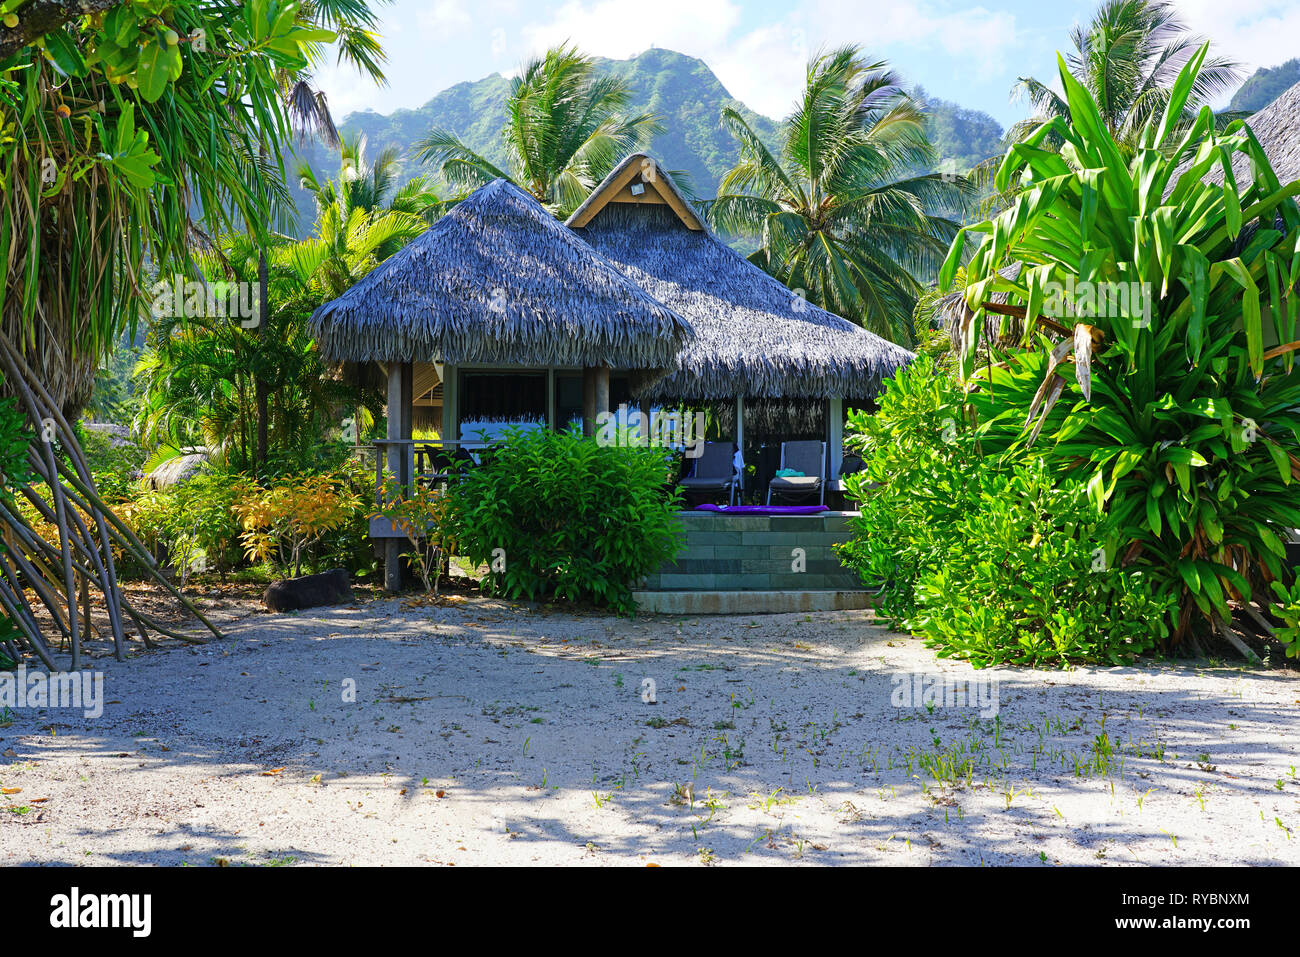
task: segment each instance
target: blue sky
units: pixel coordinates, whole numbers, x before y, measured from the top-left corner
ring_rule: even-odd
[[[316,74],[337,117],[366,107],[385,113],[400,107],[417,107],[453,83],[514,71],[525,58],[567,38],[589,53],[622,59],[657,45],[705,59],[732,94],[759,111],[778,118],[786,113],[798,90],[806,58],[819,48],[849,42],[860,44],[872,57],[888,59],[911,84],[923,85],[929,94],[989,112],[1005,126],[1024,115],[1026,107],[1009,96],[1018,75],[1054,76],[1054,51],[1068,46],[1070,29],[1096,9],[1094,0],[994,0],[975,4],[955,0],[659,0],[645,4],[630,0],[400,0],[380,7],[389,85],[380,89],[346,68],[327,66]],[[1244,73],[1300,55],[1300,0],[1174,0],[1189,29],[1214,39],[1214,50],[1242,62]]]

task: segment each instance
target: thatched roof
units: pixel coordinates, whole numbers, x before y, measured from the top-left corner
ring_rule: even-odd
[[[167,460],[147,474],[145,479],[151,488],[162,490],[182,484],[197,475],[211,458],[211,451],[207,449],[185,449],[182,454]]]
[[[1300,178],[1300,82],[1283,93],[1272,102],[1245,121],[1268,157],[1280,183],[1284,186]],[[1239,153],[1234,157],[1233,166],[1234,177],[1242,188],[1251,176],[1248,157]],[[1216,166],[1207,173],[1206,180],[1221,186],[1223,180],[1222,170]]]
[[[586,225],[574,230],[655,298],[689,319],[697,335],[678,355],[666,376],[641,389],[642,398],[718,399],[740,395],[759,397],[871,398],[879,392],[882,381],[913,358],[912,353],[806,301],[720,241],[700,221],[697,229],[669,203],[623,201],[605,191],[606,202],[594,211],[584,204],[569,221],[573,226],[582,214]],[[607,178],[607,184],[643,158],[639,154],[627,160]],[[657,177],[671,186],[671,178],[660,169]]]
[[[597,366],[636,369],[666,368],[692,333],[689,324],[670,308],[652,298],[554,218],[530,196],[506,180],[498,180],[472,193],[419,237],[380,265],[344,294],[316,310],[310,324],[327,359],[361,361],[434,361],[515,365]]]

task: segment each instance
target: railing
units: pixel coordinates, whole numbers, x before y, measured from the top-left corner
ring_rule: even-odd
[[[378,439],[366,451],[375,453],[376,505],[381,507],[385,472],[395,475],[400,484],[407,486],[417,483],[428,486],[445,482],[455,470],[454,454],[465,447],[482,448],[486,444],[480,440],[442,440]]]

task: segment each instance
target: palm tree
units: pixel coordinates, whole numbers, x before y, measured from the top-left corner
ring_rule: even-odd
[[[297,8],[294,24],[303,29],[324,29],[332,33],[337,63],[348,63],[377,83],[386,83],[381,64],[387,58],[374,31],[379,19],[366,0],[307,0]],[[274,73],[290,130],[300,143],[317,136],[334,149],[340,146],[339,136],[324,93],[315,86],[312,69],[322,63],[325,47],[319,43],[306,46],[306,65],[297,69],[280,69]],[[258,417],[256,462],[265,462],[269,447],[269,385],[260,377],[255,384]],[[259,315],[266,316],[270,313],[268,265],[264,249],[258,259]],[[258,160],[265,165],[266,155],[262,149]],[[286,204],[278,203],[282,212]]]
[[[416,177],[394,191],[396,150],[386,150],[372,163],[366,159],[364,137],[360,136],[343,141],[338,179],[322,181],[306,163],[297,170],[301,181],[316,202],[317,217],[313,236],[288,246],[281,257],[302,284],[319,290],[323,300],[339,296],[374,267],[418,235],[447,208],[424,177]]]
[[[448,204],[440,199],[427,176],[417,176],[395,189],[399,151],[391,147],[385,150],[372,162],[366,154],[367,141],[364,134],[355,134],[340,141],[340,170],[337,180],[322,180],[309,164],[301,163],[296,173],[302,186],[311,194],[315,202],[318,219],[328,207],[337,205],[345,220],[354,210],[370,213],[386,210],[421,216],[430,224],[445,212]]]
[[[761,236],[761,248],[749,259],[818,305],[905,345],[913,342],[912,315],[924,275],[936,271],[959,224],[936,214],[939,209],[962,209],[970,188],[962,177],[917,170],[934,169],[934,152],[924,133],[924,117],[885,62],[867,62],[857,47],[847,46],[816,57],[808,64],[805,89],[794,113],[784,123],[777,152],[772,152],[735,109],[724,108],[721,119],[740,144],[740,160],[724,177],[708,216],[719,230]]]
[[[468,191],[501,177],[514,181],[560,217],[569,214],[625,155],[641,147],[663,128],[655,114],[621,115],[631,96],[625,81],[612,76],[595,76],[596,61],[565,44],[529,61],[512,81],[507,101],[507,122],[502,131],[511,171],[504,171],[465,145],[455,133],[437,127],[416,145],[420,160],[432,163],[450,184]]]
[[[1182,68],[1206,40],[1188,33],[1172,4],[1158,0],[1107,0],[1098,10],[1089,24],[1072,30],[1073,51],[1065,58],[1070,72],[1093,97],[1109,133],[1124,148],[1131,150],[1148,118],[1162,115],[1170,96],[1170,88]],[[1045,83],[1031,77],[1021,77],[1015,89],[1032,103],[1036,115],[1014,125],[1008,132],[1009,141],[1019,142],[1044,122],[1057,116],[1070,120],[1070,109],[1062,96]],[[1220,57],[1207,58],[1182,113],[1189,127],[1202,105],[1236,86],[1242,79],[1237,63]],[[1223,126],[1235,116],[1225,114],[1219,120]]]

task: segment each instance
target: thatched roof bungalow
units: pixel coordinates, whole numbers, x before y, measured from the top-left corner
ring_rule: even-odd
[[[668,374],[639,391],[647,399],[717,400],[742,396],[756,398],[870,399],[880,392],[882,381],[912,358],[912,353],[806,301],[717,238],[681,195],[670,176],[645,154],[634,154],[621,163],[570,217],[567,224],[653,297],[687,318],[697,334],[674,358]]]
[[[621,163],[565,224],[557,221],[529,195],[503,179],[477,190],[418,238],[312,316],[311,328],[330,359],[387,365],[389,392],[387,467],[402,485],[413,480],[412,409],[421,394],[441,395],[443,443],[470,445],[504,421],[563,426],[579,417],[590,428],[598,411],[611,411],[619,402],[733,402],[735,438],[742,448],[745,401],[766,412],[765,402],[804,402],[805,424],[830,444],[829,475],[839,469],[845,401],[869,400],[913,354],[803,300],[719,240],[654,159],[638,153]],[[380,524],[372,523],[372,536],[396,538]]]
[[[637,369],[661,368],[670,363],[693,332],[685,320],[632,282],[556,220],[530,196],[506,180],[497,180],[472,194],[418,238],[385,261],[340,297],[318,308],[310,322],[324,355],[332,360],[550,366],[608,366]]]

